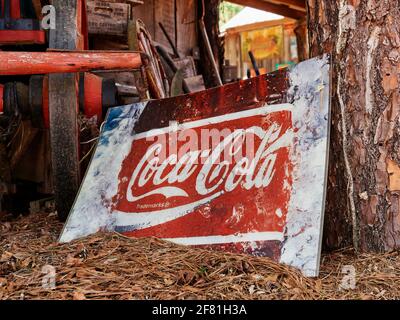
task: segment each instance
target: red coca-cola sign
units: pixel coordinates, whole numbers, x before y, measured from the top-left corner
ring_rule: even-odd
[[[330,66],[328,55],[301,63],[293,68],[282,70],[262,76],[197,93],[113,108],[109,112],[94,155],[80,191],[61,237],[63,243],[103,230],[117,231],[131,237],[156,237],[177,243],[269,257],[281,262],[300,268],[308,275],[318,274],[326,183],[330,120],[329,115]]]
[[[287,212],[287,205],[290,198],[292,181],[291,172],[290,150],[293,142],[293,133],[290,104],[260,108],[198,121],[190,122],[140,134],[135,137],[130,153],[123,162],[119,177],[119,186],[117,195],[113,199],[113,211],[118,213],[117,224],[130,236],[155,236],[166,238],[186,238],[195,237],[197,244],[222,243],[227,235],[226,243],[231,242],[235,235],[240,235],[238,241],[248,240],[281,239]],[[200,243],[198,237],[205,237]]]

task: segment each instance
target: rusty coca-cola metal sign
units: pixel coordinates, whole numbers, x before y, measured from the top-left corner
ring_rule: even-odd
[[[285,70],[218,88],[190,95],[115,108],[110,111],[102,132],[95,154],[80,192],[61,237],[61,241],[66,242],[104,229],[116,231],[132,237],[156,236],[176,243],[272,257],[278,261],[301,268],[306,275],[318,275],[326,179],[329,133],[329,58],[325,57],[304,62],[289,70]]]
[[[283,235],[292,182],[292,165],[290,159],[290,149],[294,135],[291,118],[292,105],[288,104],[269,106],[181,124],[136,135],[130,152],[123,162],[119,177],[118,194],[113,198],[111,207],[116,219],[117,230],[133,237],[156,236],[184,244],[197,245],[205,245],[239,243],[246,241],[283,241]]]

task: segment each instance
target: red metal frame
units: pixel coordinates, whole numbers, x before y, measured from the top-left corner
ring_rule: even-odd
[[[69,73],[86,72],[94,70],[111,70],[138,69],[142,64],[142,54],[137,52],[121,51],[83,51],[39,52],[5,52],[0,52],[0,75],[30,75],[39,74],[62,73]]]
[[[77,16],[78,22],[78,30],[80,30],[80,34],[78,36],[79,40],[78,41],[78,48],[76,49],[83,50],[87,50],[89,49],[88,36],[88,24],[86,6],[86,0],[78,0]]]
[[[6,45],[23,44],[46,44],[46,36],[44,30],[0,30],[0,44]],[[16,20],[21,19],[21,13],[20,0],[10,0],[10,18]],[[2,17],[4,17],[4,0],[1,0],[1,5]]]
[[[43,80],[43,95],[42,99],[43,101],[43,105],[42,110],[44,127],[47,129],[51,128],[50,127],[50,123],[49,104],[49,93],[48,95],[49,89],[49,80],[48,76],[45,76]]]
[[[21,17],[21,11],[20,4],[20,0],[11,0],[11,17],[14,19],[20,19]]]
[[[88,118],[91,118],[97,115],[98,123],[101,123],[103,120],[103,78],[91,73],[85,73],[83,81],[84,81],[83,91],[84,113]],[[49,98],[48,94],[49,90],[49,79],[46,75],[43,79],[42,102],[42,112],[44,127],[48,130],[50,127],[49,104]],[[4,85],[0,85],[0,116],[4,111]]]
[[[21,11],[20,4],[20,0],[11,0],[10,3],[10,15],[12,19],[20,19],[21,17]],[[4,10],[4,0],[1,0],[1,5],[2,13]]]
[[[4,105],[3,101],[4,97],[4,85],[1,85],[0,83],[0,114],[3,114],[4,110]]]
[[[98,122],[102,121],[103,114],[102,105],[102,78],[91,73],[85,73],[84,78],[84,114],[90,118],[97,116]]]
[[[0,44],[6,45],[21,44],[44,44],[46,41],[45,33],[42,31],[37,31],[15,30],[0,30]]]

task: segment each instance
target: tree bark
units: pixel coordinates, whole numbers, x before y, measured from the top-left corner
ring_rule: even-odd
[[[296,27],[294,30],[297,40],[298,56],[299,62],[306,60],[309,56],[309,50],[308,35],[307,20],[304,18],[299,20],[298,19]]]
[[[315,56],[331,51],[333,62],[332,127],[328,197],[325,220],[325,244],[330,248],[342,247],[351,244],[363,251],[383,252],[400,247],[400,130],[399,119],[400,97],[399,87],[400,53],[400,2],[391,0],[308,0],[310,55]]]

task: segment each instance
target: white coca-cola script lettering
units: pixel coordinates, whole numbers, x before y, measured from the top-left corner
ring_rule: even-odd
[[[190,197],[185,188],[176,186],[182,184],[195,174],[197,174],[195,188],[196,193],[205,198],[213,195],[231,192],[240,186],[247,190],[254,188],[264,188],[269,186],[274,177],[278,149],[287,148],[293,143],[293,131],[289,129],[282,133],[282,127],[275,122],[266,131],[257,125],[250,128],[236,130],[224,138],[215,148],[203,150],[191,150],[178,157],[180,153],[167,155],[162,159],[161,155],[167,149],[164,143],[156,143],[150,146],[136,167],[130,179],[126,196],[129,202],[134,202],[153,195],[163,195],[166,199],[174,197]],[[245,146],[250,140],[254,145],[257,140],[258,147],[246,147],[246,155],[242,155]],[[152,191],[140,193],[141,189],[148,184],[152,185]],[[248,154],[252,150],[252,155]]]

